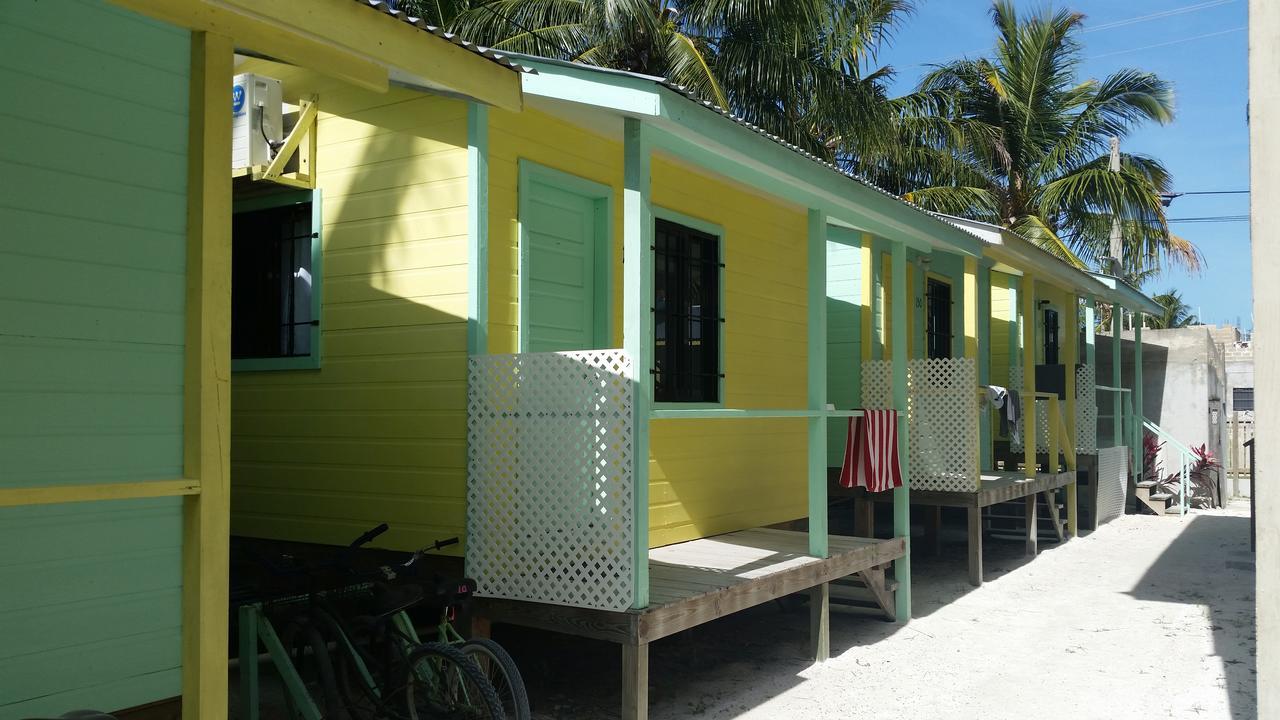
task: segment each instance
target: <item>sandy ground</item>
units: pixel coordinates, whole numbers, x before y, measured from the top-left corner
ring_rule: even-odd
[[[772,603],[669,638],[651,646],[651,718],[890,718],[904,720],[941,718],[1107,718],[1254,718],[1253,555],[1248,551],[1248,503],[1237,503],[1225,511],[1198,511],[1183,521],[1175,517],[1125,516],[1061,547],[1042,543],[1042,554],[1030,562],[1022,556],[1022,542],[991,540],[986,544],[987,582],[977,590],[967,584],[962,526],[954,523],[942,558],[916,556],[914,619],[906,626],[839,612],[832,619],[832,660],[816,667],[806,660],[807,610],[785,612]],[[603,718],[619,716],[619,654],[616,646],[517,628],[496,627],[494,637],[510,647],[524,671],[537,718]]]

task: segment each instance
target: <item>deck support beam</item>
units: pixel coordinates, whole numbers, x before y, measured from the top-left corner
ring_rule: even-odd
[[[907,360],[907,308],[909,300],[906,292],[907,278],[906,245],[901,242],[893,242],[891,255],[892,333],[891,342],[893,405],[898,412],[898,449],[904,485],[893,490],[894,537],[903,538],[906,548],[905,556],[895,561],[896,599],[896,618],[898,622],[907,622],[911,616],[911,578],[909,458],[908,445],[906,364]]]
[[[817,209],[808,209],[808,287],[807,406],[809,410],[825,410],[827,403],[827,214]],[[827,486],[828,481],[827,436],[828,418],[812,417],[808,419],[808,512],[809,554],[824,559],[828,554],[828,519]]]
[[[1037,494],[1027,495],[1024,501],[1026,532],[1025,555],[1034,557],[1038,552],[1038,528],[1037,505]]]
[[[643,608],[649,604],[649,427],[653,393],[652,361],[653,237],[654,222],[650,202],[650,142],[645,125],[638,119],[626,118],[624,122],[623,275],[624,348],[631,359],[634,384],[632,465],[633,488],[633,560],[634,608]]]

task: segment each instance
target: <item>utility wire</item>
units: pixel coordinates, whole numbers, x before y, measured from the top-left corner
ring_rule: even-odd
[[[1165,221],[1169,223],[1213,223],[1236,222],[1244,222],[1249,220],[1249,215],[1224,215],[1222,216],[1208,216],[1177,218],[1170,218]]]
[[[1094,60],[1129,53],[1175,45],[1246,30],[1248,26],[1242,26],[1215,32],[1206,33],[1189,37],[1143,46],[1089,56],[1089,59]]]

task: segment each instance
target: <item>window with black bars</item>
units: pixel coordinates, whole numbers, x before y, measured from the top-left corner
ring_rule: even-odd
[[[926,284],[926,349],[928,359],[952,357],[953,342],[951,287],[948,283],[928,277]]]
[[[720,283],[719,237],[665,220],[657,220],[655,229],[654,262],[654,398],[661,402],[718,402],[721,376],[719,365]]]
[[[1233,388],[1233,398],[1232,407],[1233,411],[1252,411],[1255,409],[1254,402],[1254,388],[1249,387],[1247,388]]]
[[[318,233],[312,226],[313,212],[312,203],[307,201],[237,213],[233,219],[232,256],[232,357],[236,359],[308,357],[312,352],[312,326],[319,323],[312,313],[313,270],[312,244]]]
[[[1052,309],[1044,309],[1044,365],[1057,365],[1059,361],[1060,334],[1059,327],[1059,315],[1057,311]]]

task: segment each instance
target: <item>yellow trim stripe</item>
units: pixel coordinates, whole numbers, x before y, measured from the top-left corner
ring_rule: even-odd
[[[116,483],[57,485],[38,487],[0,488],[0,507],[7,507],[95,501],[120,500],[195,495],[201,493],[199,480],[179,479]]]

